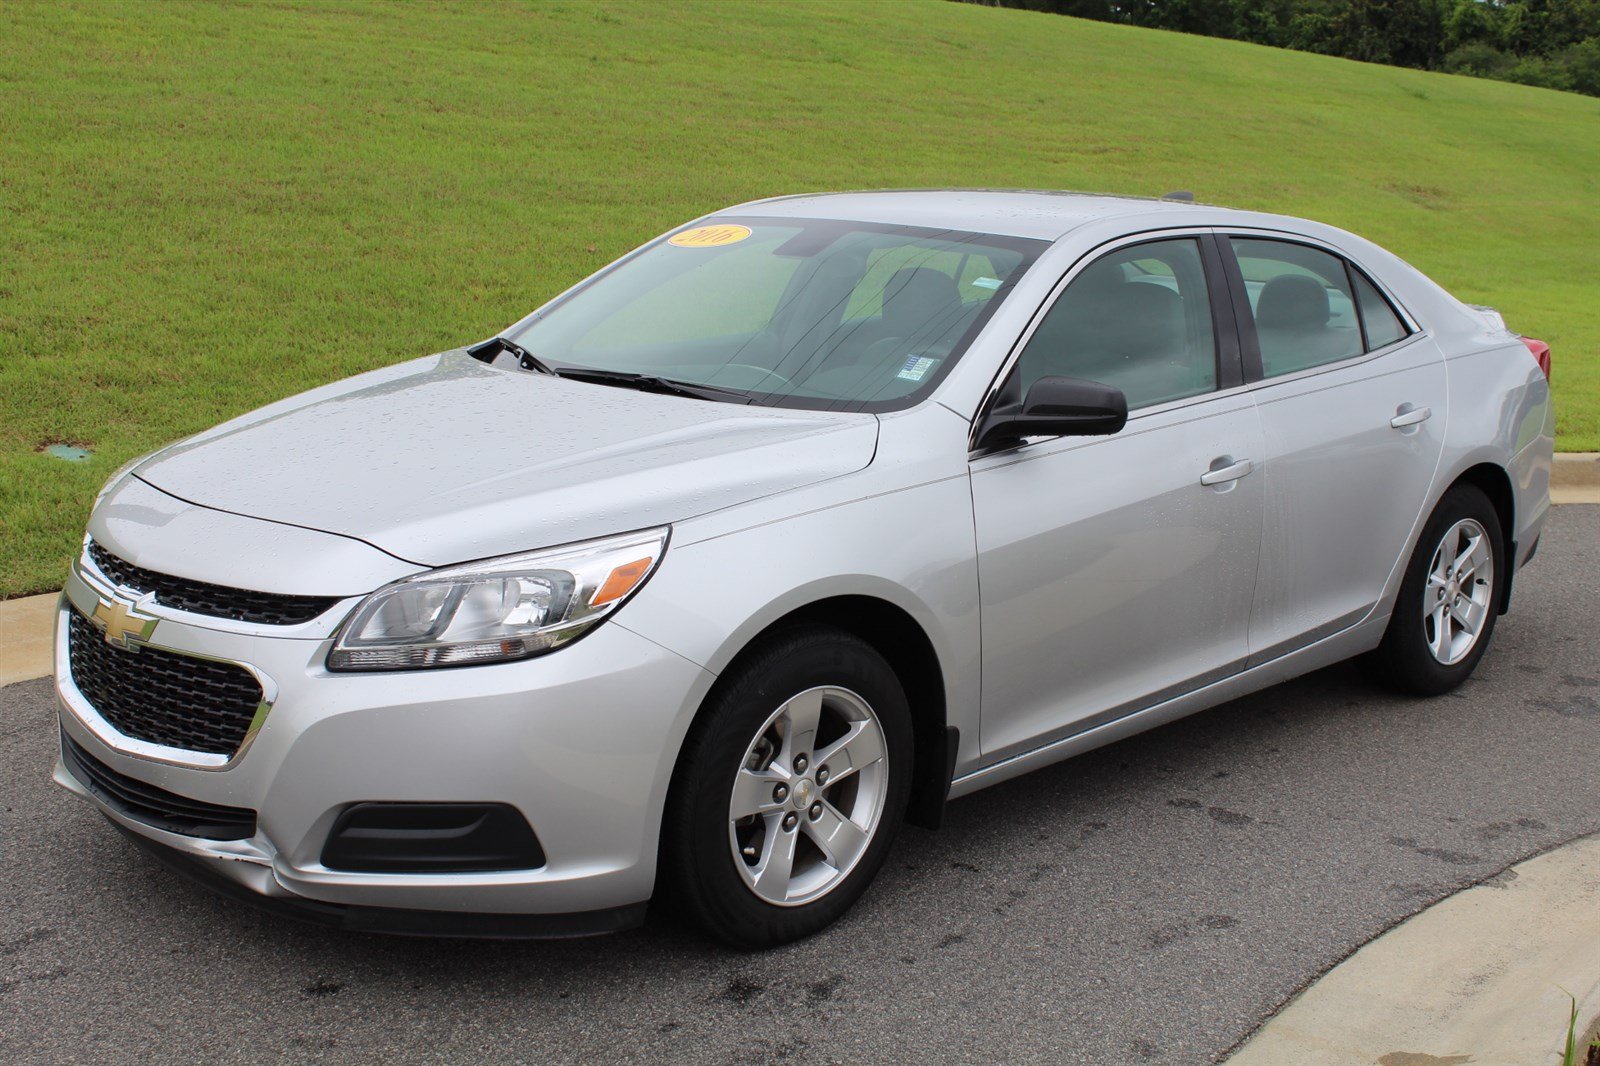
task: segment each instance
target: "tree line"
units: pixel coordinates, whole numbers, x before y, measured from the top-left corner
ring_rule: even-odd
[[[973,3],[1050,12],[1110,22],[1233,39],[1372,62],[1485,77],[1600,96],[1600,0],[964,0]]]

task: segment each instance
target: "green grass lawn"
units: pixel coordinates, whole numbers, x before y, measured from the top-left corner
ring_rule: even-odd
[[[0,7],[0,596],[58,588],[96,487],[123,460],[279,397],[352,373],[482,338],[631,246],[690,216],[746,198],[811,190],[958,185],[1066,188],[1145,194],[1192,188],[1202,200],[1306,215],[1359,231],[1406,257],[1464,299],[1499,306],[1514,327],[1553,343],[1561,448],[1600,449],[1600,99],[1030,13],[929,1],[901,3],[426,5],[6,4]],[[39,452],[57,441],[92,447],[93,461],[72,465]]]

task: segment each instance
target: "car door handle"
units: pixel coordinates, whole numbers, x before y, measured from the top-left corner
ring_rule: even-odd
[[[1390,420],[1391,427],[1399,429],[1419,424],[1429,419],[1432,413],[1430,407],[1419,407],[1406,403],[1398,407],[1396,415]]]
[[[1204,486],[1214,486],[1243,478],[1253,471],[1253,463],[1248,459],[1233,460],[1225,456],[1213,461],[1212,468],[1200,476],[1200,484]]]

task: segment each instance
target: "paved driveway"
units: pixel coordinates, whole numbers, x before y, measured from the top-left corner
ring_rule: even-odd
[[[1558,842],[1600,829],[1600,507],[1561,507],[1476,678],[1454,695],[1425,702],[1374,692],[1350,668],[1336,667],[957,802],[942,832],[907,831],[876,888],[844,923],[807,942],[762,955],[730,954],[664,921],[615,938],[551,944],[434,942],[337,934],[287,923],[205,895],[147,862],[86,807],[47,783],[55,731],[46,681],[0,689],[0,1061],[54,1061],[429,1058],[594,1062],[648,1056],[712,1062],[1006,1060],[1089,1064],[1206,1062],[1225,1052],[1298,988],[1386,927],[1444,895]]]

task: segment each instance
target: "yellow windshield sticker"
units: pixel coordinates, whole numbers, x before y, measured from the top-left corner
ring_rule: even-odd
[[[720,224],[692,228],[676,234],[669,239],[668,243],[674,246],[692,248],[705,248],[723,246],[739,242],[750,236],[752,231],[748,227],[734,224]]]

